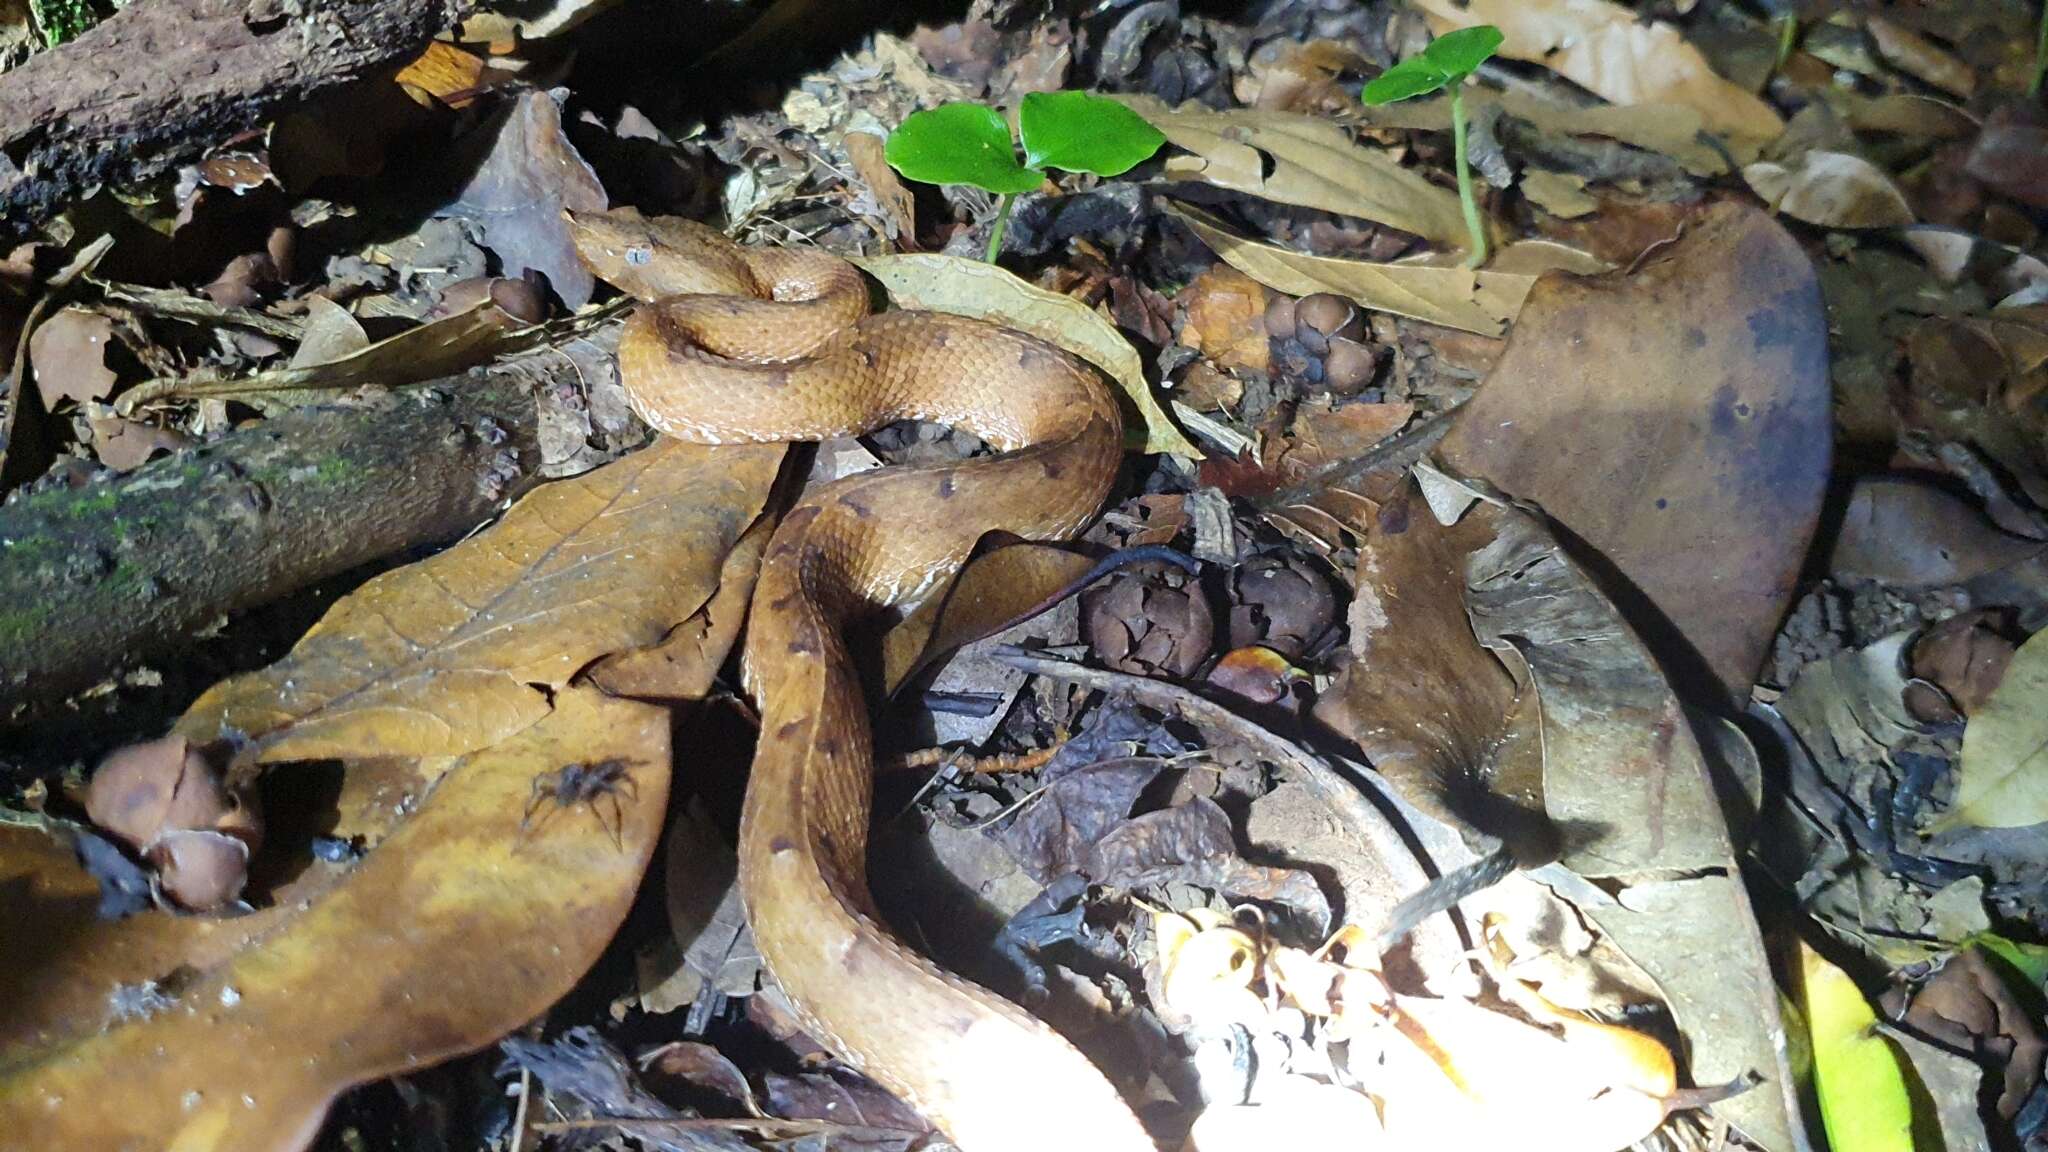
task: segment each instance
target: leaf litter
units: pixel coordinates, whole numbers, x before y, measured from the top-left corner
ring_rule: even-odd
[[[1885,1147],[1938,1130],[1950,1148],[2039,1136],[2041,855],[2036,655],[2047,616],[2039,112],[2023,103],[2034,29],[2000,11],[1756,15],[1729,5],[1420,3],[1183,12],[1175,3],[1024,15],[992,2],[902,40],[880,32],[817,73],[757,75],[759,110],[726,112],[698,81],[650,83],[599,4],[482,17],[389,80],[204,152],[172,185],[86,199],[4,262],[6,485],[80,509],[75,540],[0,539],[0,568],[57,547],[75,581],[106,578],[91,500],[105,472],[176,468],[288,408],[555,364],[533,395],[551,483],[472,536],[352,577],[333,606],[286,587],[301,616],[266,636],[255,613],[187,652],[106,655],[107,683],[0,731],[0,914],[0,994],[9,1005],[0,1104],[48,1144],[151,1138],[196,1148],[355,1147],[369,1126],[416,1125],[444,1147],[578,1145],[607,1133],[662,1147],[898,1147],[933,1136],[913,1111],[808,1041],[748,942],[729,846],[749,714],[729,657],[785,484],[781,451],[654,443],[626,408],[609,360],[621,270],[585,270],[563,208],[706,218],[755,243],[820,246],[858,258],[894,306],[959,310],[1039,333],[1101,368],[1130,402],[1131,457],[1110,508],[1079,551],[992,539],[955,586],[877,634],[876,679],[892,688],[877,815],[877,896],[906,939],[1050,1019],[1117,1076],[1170,1144],[1221,1150],[1377,1134],[1391,1148],[1531,1139],[1570,1152],[1657,1138],[1679,1147]],[[898,182],[884,143],[912,111],[987,98],[983,118],[1092,91],[1117,98],[1168,140],[1156,158],[1019,184],[1005,269],[982,263],[997,203]],[[1465,271],[1448,101],[1365,107],[1359,89],[1453,29],[1494,23],[1505,38],[1462,91],[1492,261]],[[981,448],[956,434],[893,429],[858,448],[885,463],[957,459]],[[1036,621],[1109,550],[1138,544],[1200,558],[1200,571],[1127,566]],[[802,4],[787,4],[713,56],[709,73],[808,32]],[[461,1120],[498,1085],[514,1091],[518,1119]],[[645,869],[661,826],[672,825],[665,869]]]

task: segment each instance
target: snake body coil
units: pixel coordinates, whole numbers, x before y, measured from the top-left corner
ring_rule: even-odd
[[[702,225],[613,215],[576,218],[580,247],[596,271],[647,303],[628,320],[619,349],[621,377],[635,410],[661,432],[701,443],[797,441],[860,433],[903,418],[941,422],[978,434],[1000,454],[959,462],[865,472],[816,489],[786,515],[767,549],[752,602],[743,666],[762,715],[761,740],[748,786],[741,827],[740,882],[751,928],[765,963],[809,1026],[839,1055],[918,1108],[966,1152],[1152,1151],[1155,1146],[1108,1080],[1056,1032],[1010,1002],[942,970],[892,936],[878,918],[865,881],[872,769],[867,705],[842,635],[850,620],[917,596],[959,567],[982,534],[997,529],[1040,540],[1067,537],[1091,518],[1107,494],[1120,455],[1121,422],[1113,396],[1095,372],[1045,342],[984,321],[912,310],[869,315],[867,284],[851,265],[826,253],[742,248]]]

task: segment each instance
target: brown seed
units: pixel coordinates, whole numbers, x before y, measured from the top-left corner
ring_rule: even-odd
[[[1298,322],[1311,328],[1325,337],[1339,335],[1352,336],[1356,334],[1345,329],[1358,320],[1358,312],[1350,300],[1332,293],[1316,293],[1302,298],[1297,302],[1295,312]]]
[[[1264,315],[1264,324],[1270,336],[1279,339],[1286,339],[1295,336],[1297,327],[1297,301],[1287,296],[1276,296],[1269,302]]]
[[[1369,384],[1376,374],[1378,360],[1372,348],[1349,339],[1331,338],[1324,362],[1325,380],[1330,391],[1340,395],[1353,395]]]

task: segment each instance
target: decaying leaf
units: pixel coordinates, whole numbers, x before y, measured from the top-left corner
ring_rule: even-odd
[[[497,125],[489,151],[458,199],[445,212],[475,221],[483,232],[483,243],[498,256],[505,276],[516,277],[529,268],[540,273],[571,311],[588,304],[594,285],[593,277],[578,259],[563,209],[596,213],[607,208],[608,199],[596,175],[563,133],[560,110],[549,93],[535,89],[520,96]]]
[[[1317,707],[1317,717],[1360,742],[1374,761],[1419,806],[1437,791],[1435,806],[1512,842],[1533,813],[1562,833],[1564,866],[1618,887],[1617,902],[1578,910],[1661,987],[1685,1036],[1697,1082],[1724,1082],[1757,1070],[1772,1084],[1716,1106],[1747,1134],[1773,1150],[1794,1147],[1768,968],[1702,756],[1662,675],[1615,609],[1529,513],[1490,502],[1472,503],[1447,527],[1414,495],[1381,506],[1361,550],[1359,587],[1351,614],[1353,660]]]
[[[548,714],[551,697],[596,658],[653,644],[699,610],[714,592],[729,548],[759,515],[784,450],[779,446],[709,448],[665,440],[613,464],[526,495],[496,526],[428,560],[377,578],[332,608],[285,659],[267,669],[226,681],[200,697],[177,728],[202,744],[235,733],[264,762],[363,755],[457,755],[492,745]]]
[[[1909,590],[1965,583],[2013,569],[2042,554],[2043,544],[1999,532],[1977,509],[1943,489],[1909,477],[1880,475],[1859,478],[1852,488],[1827,562],[1830,573],[1840,579],[1881,581]]]
[[[2008,828],[2048,823],[2048,711],[2041,704],[2048,696],[2048,629],[2033,635],[2014,655],[1997,689],[1970,719],[1964,733],[1956,795],[1951,810],[1932,827],[1932,833],[1959,827]]]
[[[1193,103],[1172,109],[1149,95],[1115,95],[1191,156],[1168,158],[1164,174],[1170,180],[1194,180],[1280,202],[1366,218],[1428,239],[1447,249],[1460,250],[1469,241],[1456,196],[1377,151],[1354,143],[1340,126],[1320,118],[1263,110],[1216,111]]]
[[[1590,0],[1416,0],[1440,30],[1492,24],[1505,33],[1501,56],[1539,63],[1613,103],[1621,105],[1669,103],[1686,105],[1699,111],[1709,131],[1726,134],[1731,149],[1742,159],[1779,134],[1784,124],[1766,102],[1714,73],[1704,58],[1671,24],[1645,19],[1619,4]]]
[[[1142,428],[1126,430],[1136,442],[1141,436],[1144,453],[1167,453],[1198,459],[1202,455],[1169,420],[1153,397],[1136,353],[1110,323],[1075,298],[1033,287],[997,266],[979,261],[936,254],[855,258],[854,262],[881,282],[898,307],[926,309],[987,319],[1030,333],[1069,351],[1106,372],[1141,416]]]
[[[29,341],[29,362],[45,409],[51,409],[62,399],[78,402],[103,399],[111,392],[117,376],[106,364],[106,355],[113,340],[112,322],[106,315],[73,306],[57,311],[36,328]]]
[[[1761,161],[1743,167],[1743,177],[1771,209],[1800,220],[1830,228],[1861,229],[1907,226],[1916,218],[1903,193],[1882,170],[1862,158],[1848,153],[1813,150],[1788,163]]]
[[[487,299],[464,311],[409,329],[345,355],[261,371],[242,378],[224,380],[196,378],[149,381],[124,391],[114,406],[119,415],[130,415],[146,403],[173,397],[235,397],[253,402],[273,394],[346,389],[368,385],[397,386],[455,374],[495,356],[530,344],[536,330]]]
[[[1697,108],[1675,103],[1613,104],[1579,108],[1556,103],[1518,91],[1497,91],[1475,85],[1463,94],[1471,114],[1492,105],[1550,135],[1603,137],[1670,157],[1695,176],[1710,176],[1729,171],[1728,156],[1703,135],[1707,120]],[[1448,97],[1375,106],[1360,105],[1349,113],[1373,125],[1446,132],[1451,128]]]
[[[368,813],[379,842],[357,868],[342,871],[316,865],[295,896],[237,920],[176,920],[159,913],[111,924],[91,920],[91,880],[37,844],[41,834],[0,826],[0,871],[13,927],[0,941],[0,982],[25,996],[0,1029],[0,1144],[33,1132],[37,1148],[161,1147],[190,1152],[286,1152],[303,1146],[335,1095],[349,1086],[479,1048],[545,1010],[583,974],[625,916],[660,830],[669,777],[668,716],[659,708],[609,699],[589,689],[565,689],[546,719],[496,747],[438,766],[438,782],[408,789],[418,807],[349,792],[350,812]],[[522,834],[519,824],[537,777],[591,757],[619,758],[632,764],[634,788],[619,795],[617,836],[585,812],[566,812]],[[62,968],[43,945],[52,938],[68,945]]]
[[[1184,310],[1186,321],[1179,335],[1179,341],[1221,368],[1265,372],[1270,364],[1270,342],[1264,319],[1267,306],[1266,289],[1238,269],[1226,265],[1210,267],[1176,294],[1176,303]]]
[[[1911,1105],[1898,1058],[1887,1039],[1875,1031],[1876,1016],[1850,977],[1802,942],[1800,981],[1815,1063],[1815,1086],[1830,1146],[1862,1152],[1909,1152],[1913,1151]]]
[[[1680,239],[1628,274],[1596,279],[1549,278],[1536,285],[1505,353],[1440,445],[1439,456],[1456,469],[1541,506],[1647,598],[1651,612],[1631,611],[1631,623],[1658,643],[1665,658],[1691,650],[1725,688],[1740,694],[1755,675],[1785,609],[1815,525],[1830,468],[1831,406],[1827,320],[1811,265],[1791,236],[1756,210],[1726,203],[1703,212]],[[1671,317],[1668,323],[1643,323],[1649,315]]]
[[[1412,264],[1389,264],[1316,256],[1246,239],[1230,231],[1216,218],[1187,205],[1168,205],[1167,212],[1185,223],[1227,262],[1266,286],[1297,297],[1323,291],[1346,296],[1365,307],[1489,336],[1499,336],[1521,308],[1538,276],[1532,272],[1505,272]],[[1591,272],[1605,268],[1599,262],[1555,247],[1549,250],[1577,257],[1556,265],[1566,271]]]

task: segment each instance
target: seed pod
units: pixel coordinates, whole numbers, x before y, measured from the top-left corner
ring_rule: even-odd
[[[1125,569],[1084,594],[1081,601],[1086,637],[1093,652],[1107,667],[1144,676],[1188,677],[1208,659],[1214,639],[1214,618],[1201,587],[1189,573],[1167,565],[1147,564]]]

